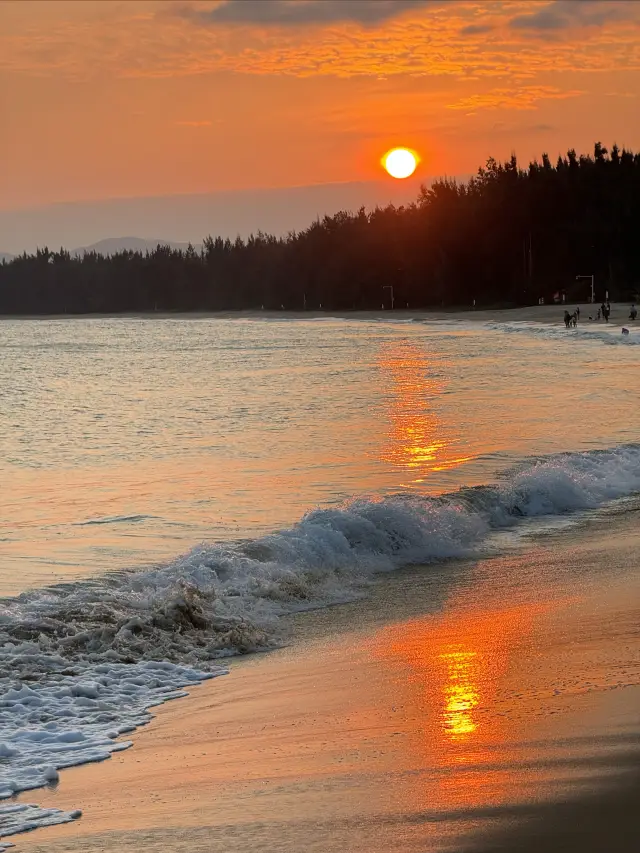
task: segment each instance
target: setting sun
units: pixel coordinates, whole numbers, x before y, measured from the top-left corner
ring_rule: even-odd
[[[403,179],[412,175],[417,166],[419,159],[416,153],[406,148],[396,148],[387,152],[383,157],[381,162],[388,174],[397,179]]]

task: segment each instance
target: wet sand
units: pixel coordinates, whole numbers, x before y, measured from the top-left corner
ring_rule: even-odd
[[[84,809],[80,821],[15,838],[19,850],[40,853],[88,851],[250,851],[408,853],[415,851],[532,850],[630,851],[638,849],[640,822],[636,816],[640,746],[640,660],[638,551],[640,547],[639,512],[608,511],[568,533],[546,534],[501,557],[408,570],[380,580],[367,600],[294,618],[292,645],[279,651],[231,662],[230,674],[195,688],[190,698],[162,706],[151,724],[134,735],[134,747],[103,764],[64,771],[57,790],[33,792],[22,799],[46,806]]]

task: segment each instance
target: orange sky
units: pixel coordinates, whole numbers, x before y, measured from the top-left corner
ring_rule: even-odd
[[[523,161],[547,149],[553,156],[571,146],[589,150],[596,139],[640,148],[640,2],[569,0],[506,2],[413,0],[228,0],[196,2],[17,1],[0,3],[0,209],[27,208],[57,202],[370,180],[380,178],[380,154],[393,144],[407,144],[423,154],[420,176],[472,173],[490,154],[502,159],[515,150]]]

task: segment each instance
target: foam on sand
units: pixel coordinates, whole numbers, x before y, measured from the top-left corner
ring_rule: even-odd
[[[40,661],[45,670],[37,680],[23,682],[4,690],[0,702],[0,799],[10,798],[20,792],[58,783],[60,769],[91,762],[106,760],[114,752],[129,748],[132,742],[115,739],[152,719],[148,709],[170,699],[186,695],[180,688],[224,672],[220,667],[206,673],[164,662],[143,662],[136,664],[100,664],[93,666],[75,666],[61,657],[57,663],[50,658]],[[9,835],[77,819],[81,811],[64,812],[56,809],[41,809],[33,804],[16,803],[0,807],[0,851],[6,846],[1,839]],[[34,659],[32,672],[36,676],[38,664]]]
[[[568,341],[575,340],[598,343],[615,346],[619,345],[628,346],[640,345],[640,334],[636,331],[627,330],[627,334],[620,334],[622,328],[613,322],[607,324],[603,322],[585,320],[576,327],[567,329],[562,325],[552,325],[527,321],[495,322],[486,322],[485,326],[489,329],[507,334],[514,334],[523,333],[550,340],[563,340]]]
[[[554,518],[573,511],[597,508],[606,502],[640,492],[640,445],[632,444],[605,451],[590,451],[529,460],[508,472],[492,485],[468,488],[440,496],[398,495],[379,500],[356,500],[339,508],[313,510],[291,528],[254,540],[201,546],[168,565],[140,571],[123,572],[28,592],[0,603],[0,797],[9,798],[22,791],[54,783],[61,768],[102,759],[130,745],[115,738],[150,720],[149,707],[182,694],[181,688],[225,671],[215,662],[229,655],[272,647],[282,641],[278,617],[307,608],[323,606],[362,595],[374,574],[407,565],[479,554],[493,532],[516,526],[525,518]],[[0,836],[33,829],[40,822],[70,821],[79,814],[0,806]]]
[[[13,844],[2,840],[4,837],[33,830],[35,829],[69,822],[80,817],[82,813],[78,810],[67,812],[55,809],[43,809],[31,804],[21,803],[3,807],[0,813],[0,852],[14,846]]]

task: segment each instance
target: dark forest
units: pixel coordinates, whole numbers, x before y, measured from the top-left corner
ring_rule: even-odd
[[[569,301],[588,301],[590,282],[575,277],[594,274],[597,302],[608,292],[611,299],[633,299],[640,286],[640,153],[596,143],[592,155],[579,155],[572,149],[554,165],[546,154],[523,170],[514,156],[504,164],[491,159],[466,183],[443,178],[424,188],[413,205],[338,213],[315,221],[307,229],[281,238],[259,232],[246,240],[206,237],[202,249],[175,250],[161,245],[147,254],[125,251],[106,257],[92,252],[76,258],[67,251],[44,248],[0,264],[0,314],[11,315],[67,314],[258,309],[293,310],[357,310],[389,308],[392,285],[396,308],[458,307],[536,304],[563,290]]]

